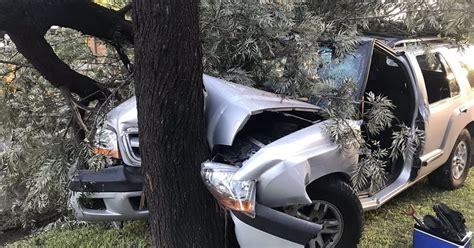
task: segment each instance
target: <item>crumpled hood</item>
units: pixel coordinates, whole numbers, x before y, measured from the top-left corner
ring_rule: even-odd
[[[207,136],[210,147],[212,148],[216,145],[232,145],[234,138],[251,116],[266,111],[289,111],[293,110],[306,111],[314,111],[319,110],[317,106],[295,100],[285,99],[278,95],[253,88],[233,83],[206,75],[203,78],[206,91],[205,93],[206,97],[205,109],[207,118]],[[115,129],[120,138],[126,129],[131,127],[134,128],[138,127],[137,122],[137,113],[136,98],[132,97],[115,108],[107,114],[107,121],[108,125]]]
[[[294,110],[314,112],[319,109],[317,106],[299,101],[290,99],[284,99],[280,96],[275,94],[253,88],[233,83],[206,75],[203,76],[204,82],[207,94],[206,100],[207,128],[207,136],[210,147],[212,148],[216,145],[232,145],[234,139],[238,132],[243,128],[245,124],[251,116],[266,111],[289,111]]]
[[[115,108],[107,114],[107,124],[116,130],[119,136],[120,137],[125,129],[133,127],[134,128],[138,127],[136,97],[132,97]]]

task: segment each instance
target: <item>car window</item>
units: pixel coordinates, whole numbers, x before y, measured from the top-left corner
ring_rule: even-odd
[[[459,94],[459,86],[456,80],[451,68],[441,54],[438,53],[433,56],[421,55],[416,57],[423,75],[428,97],[429,104],[451,97],[455,96]]]
[[[460,62],[461,66],[464,70],[468,80],[471,86],[471,88],[474,88],[474,48],[472,47],[469,47],[461,49],[456,49],[459,51],[457,51],[460,56]]]
[[[322,60],[317,70],[319,77],[323,80],[332,80],[337,86],[345,82],[345,80],[350,80],[356,83],[358,89],[365,83],[366,70],[370,57],[371,43],[367,42],[357,47],[352,53],[346,55],[341,58],[337,57],[333,48],[323,47],[319,50],[319,54]]]
[[[442,68],[443,67],[446,74],[446,79],[447,79],[449,84],[450,96],[452,97],[458,95],[459,95],[460,89],[457,81],[451,68],[443,56],[438,54],[438,58],[439,58],[442,64]]]

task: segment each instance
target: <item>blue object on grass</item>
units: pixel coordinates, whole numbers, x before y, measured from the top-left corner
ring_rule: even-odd
[[[462,241],[462,244],[457,244],[427,232],[427,231],[423,230],[417,225],[415,225],[413,237],[413,248],[470,248],[471,244],[472,232],[468,232]]]

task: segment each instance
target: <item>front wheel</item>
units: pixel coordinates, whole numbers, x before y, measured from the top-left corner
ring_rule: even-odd
[[[467,177],[470,165],[471,157],[471,137],[469,132],[464,129],[459,136],[455,144],[448,160],[444,164],[429,175],[429,181],[431,185],[445,189],[452,190],[461,187],[464,183]]]
[[[318,181],[310,186],[309,195],[313,203],[306,205],[295,205],[290,207],[285,211],[290,215],[322,225],[323,228],[316,238],[313,239],[305,246],[310,248],[327,247],[356,247],[360,239],[363,227],[363,213],[361,204],[357,196],[351,187],[345,182],[333,178],[329,178]]]

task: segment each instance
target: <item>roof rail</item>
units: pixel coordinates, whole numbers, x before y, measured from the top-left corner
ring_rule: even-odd
[[[444,44],[448,43],[451,44],[452,42],[446,39],[438,37],[418,37],[420,38],[403,39],[393,42],[390,45],[395,48],[406,47],[408,43],[409,44],[423,43],[424,44]]]
[[[400,40],[406,38],[406,37],[397,34],[385,32],[365,32],[362,34],[367,35],[373,37],[377,37],[389,39],[396,39]]]

